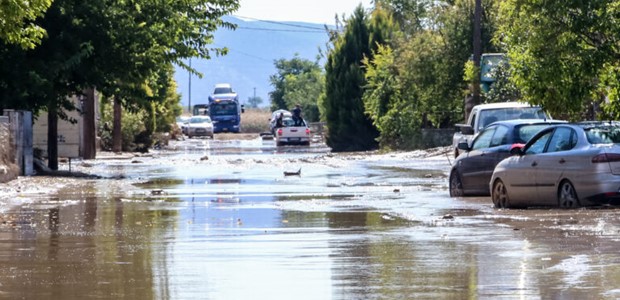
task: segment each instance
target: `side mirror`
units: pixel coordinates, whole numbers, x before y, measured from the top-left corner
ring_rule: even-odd
[[[467,142],[459,142],[457,146],[457,147],[459,150],[468,151],[470,150],[470,148]]]
[[[524,155],[523,149],[525,145],[520,143],[516,143],[510,146],[510,154],[513,156],[517,155],[520,156]]]
[[[473,135],[474,133],[473,127],[469,125],[465,125],[460,127],[461,131],[462,134],[467,135]]]

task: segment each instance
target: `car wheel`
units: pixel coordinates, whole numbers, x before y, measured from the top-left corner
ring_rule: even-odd
[[[563,180],[558,191],[558,204],[560,208],[576,208],[580,206],[579,200],[576,192],[572,184],[567,180]]]
[[[493,188],[491,192],[492,200],[495,208],[509,208],[510,206],[509,199],[506,188],[502,180],[498,179],[493,183]]]
[[[457,158],[459,155],[459,149],[457,148],[455,148],[454,153],[454,158]]]
[[[450,175],[449,182],[449,189],[450,197],[459,197],[464,196],[464,193],[462,183],[460,176],[460,174],[456,171],[452,171]]]

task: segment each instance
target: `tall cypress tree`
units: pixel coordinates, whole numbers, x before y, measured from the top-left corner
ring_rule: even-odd
[[[326,68],[326,85],[325,96],[322,100],[322,109],[328,130],[326,141],[327,145],[331,147],[333,151],[354,151],[371,150],[377,148],[378,131],[365,113],[362,98],[365,81],[364,72],[361,66],[363,58],[371,56],[369,27],[367,17],[361,5],[356,8],[351,18],[347,22],[345,32],[335,40],[333,49],[329,52]]]

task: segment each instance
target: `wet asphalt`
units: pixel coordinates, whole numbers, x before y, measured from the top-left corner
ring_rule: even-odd
[[[511,210],[494,209],[488,197],[449,198],[446,184],[450,161],[444,152],[352,153],[332,153],[324,145],[276,147],[272,140],[217,140],[197,139],[174,142],[168,148],[137,156],[105,156],[93,161],[72,161],[72,169],[102,175],[104,179],[77,179],[38,177],[23,178],[1,186],[0,225],[0,298],[17,299],[452,299],[613,299],[620,298],[620,210],[612,207],[566,210],[547,208]]]

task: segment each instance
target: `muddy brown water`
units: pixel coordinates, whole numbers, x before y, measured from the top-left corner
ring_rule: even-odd
[[[0,298],[15,299],[369,299],[617,299],[620,295],[620,212],[615,208],[564,210],[549,208],[518,210],[494,210],[488,197],[449,198],[447,188],[448,159],[440,155],[428,158],[421,152],[381,154],[373,153],[331,154],[324,146],[275,148],[273,141],[249,140],[214,141],[198,139],[175,143],[171,150],[156,152],[150,156],[125,159],[112,158],[72,163],[75,169],[111,177],[121,175],[124,179],[83,180],[38,177],[18,179],[3,189],[0,222]],[[284,176],[284,172],[302,169],[299,176]]]

